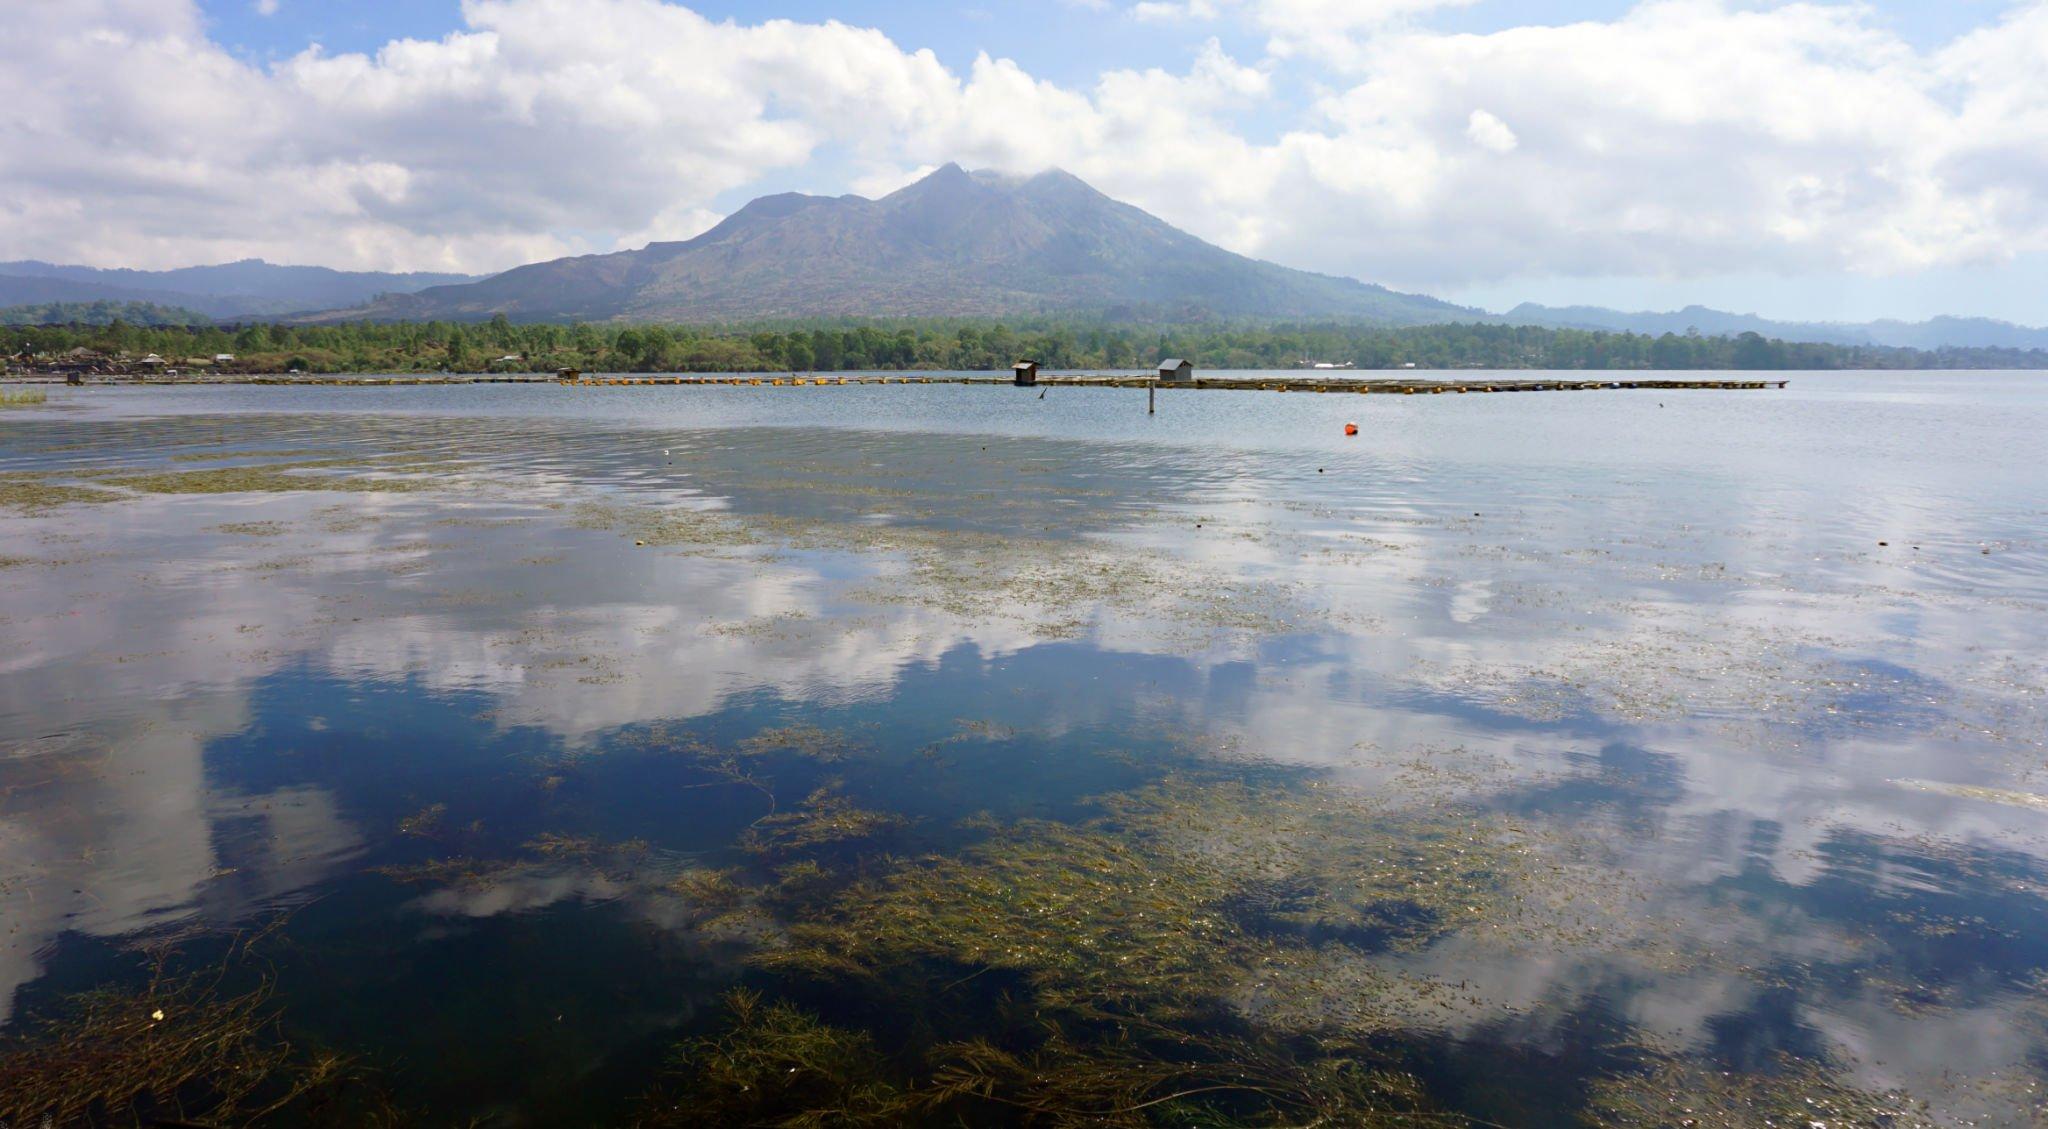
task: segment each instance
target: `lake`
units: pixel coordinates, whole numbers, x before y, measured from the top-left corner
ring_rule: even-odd
[[[0,1123],[166,1117],[289,1124],[2032,1125],[2048,1113],[2048,384],[2038,373],[1792,373],[1789,389],[1403,397],[1164,390],[1151,417],[1142,391],[1053,387],[261,387],[65,389],[0,421]]]

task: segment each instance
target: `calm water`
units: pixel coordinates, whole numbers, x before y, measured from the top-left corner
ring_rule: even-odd
[[[268,1044],[350,1056],[350,1080],[280,1119],[517,1125],[740,1122],[829,1107],[943,1124],[1350,1124],[1377,1108],[1439,1124],[2038,1124],[2048,1057],[2048,383],[2035,374],[1796,374],[1789,390],[1396,397],[1169,392],[1149,419],[1139,391],[943,387],[647,389],[524,387],[80,390],[0,421],[0,869],[0,1023],[32,1042],[96,987],[148,1001],[154,967],[218,974],[222,994],[270,984]],[[733,988],[791,1007],[749,1026]]]

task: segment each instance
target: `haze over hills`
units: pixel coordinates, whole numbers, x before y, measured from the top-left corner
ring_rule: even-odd
[[[722,323],[824,318],[1084,316],[1123,321],[1189,322],[1213,318],[1338,321],[1407,325],[1478,322],[1649,334],[1741,335],[1850,346],[2048,349],[2048,331],[1988,319],[1957,317],[1858,324],[1787,322],[1693,306],[1673,312],[1627,312],[1588,306],[1553,307],[1527,302],[1502,315],[1344,278],[1296,270],[1226,252],[1061,172],[1015,177],[948,166],[880,200],[787,194],[758,198],[693,240],[532,264],[491,276],[362,272],[272,265],[258,260],[164,271],[108,270],[33,262],[0,263],[0,312],[0,319],[97,302],[173,308],[221,320],[285,318],[297,322],[482,320]]]
[[[252,259],[225,264],[152,271],[57,265],[38,261],[0,262],[0,307],[53,303],[100,302],[147,303],[190,310],[223,320],[247,317],[271,317],[363,303],[384,294],[410,292],[433,286],[476,281],[480,276],[438,273],[345,272],[323,267],[283,266]]]
[[[1516,324],[1662,335],[1668,332],[1683,335],[1695,330],[1706,336],[1736,336],[1748,332],[1780,340],[1855,346],[1879,346],[1935,350],[1947,347],[1980,347],[2048,350],[2048,328],[2032,328],[1986,318],[1942,317],[1915,323],[1887,319],[1868,323],[1825,323],[1776,321],[1753,314],[1736,314],[1695,305],[1671,312],[1626,312],[1591,306],[1552,307],[1525,302],[1502,316],[1502,320]]]
[[[1410,324],[1486,318],[1483,312],[1351,280],[1285,268],[1224,251],[1058,171],[1020,178],[947,166],[880,200],[786,194],[757,199],[697,238],[625,252],[569,258],[521,267],[470,285],[436,287],[325,315],[328,320],[479,319],[502,313],[515,320],[622,320],[696,323],[826,317],[1097,315],[1114,318],[1259,317],[1346,318]]]

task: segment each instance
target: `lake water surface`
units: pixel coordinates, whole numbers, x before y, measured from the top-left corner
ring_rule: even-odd
[[[78,389],[0,418],[0,1126],[50,1110],[124,1124],[143,1114],[286,1124],[2032,1125],[2048,1110],[2048,383],[2035,373],[1796,374],[1785,391],[1376,396],[1165,391],[1149,418],[1142,391],[965,387],[568,388],[537,386]]]

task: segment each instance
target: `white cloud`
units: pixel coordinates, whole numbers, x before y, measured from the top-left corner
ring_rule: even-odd
[[[1357,49],[1356,37],[1436,10],[1468,6],[1478,0],[1142,0],[1129,8],[1131,15],[1141,21],[1166,22],[1208,21],[1237,16],[1271,36],[1267,50],[1276,57],[1305,56],[1342,65]]]
[[[258,14],[266,17],[274,15],[279,11],[280,0],[255,0],[253,7]]]
[[[28,0],[0,50],[0,255],[162,266],[249,255],[350,266],[475,269],[691,235],[713,222],[722,200],[802,169],[837,168],[842,186],[877,193],[946,160],[1025,171],[1058,164],[1211,240],[1287,263],[1416,286],[1460,285],[1519,275],[1680,277],[1727,272],[1898,272],[1989,261],[2048,247],[2048,103],[2037,62],[2048,53],[2048,2],[2037,0],[1942,49],[1915,50],[1859,4],[1647,0],[1617,19],[1451,36],[1413,21],[1437,0],[1211,0],[1151,5],[1149,15],[1243,19],[1272,37],[1266,59],[1236,59],[1213,39],[1181,67],[1106,72],[1084,86],[1045,81],[1019,62],[984,54],[961,73],[872,31],[832,22],[721,23],[659,0],[468,0],[463,31],[432,41],[395,40],[371,55],[310,51],[270,67],[251,65],[210,42],[190,0]]]
[[[1222,14],[1221,0],[1142,0],[1130,8],[1132,16],[1143,21],[1165,22],[1216,19]]]
[[[1495,153],[1509,153],[1518,146],[1518,139],[1510,127],[1498,117],[1484,110],[1474,110],[1468,120],[1466,135],[1476,144]]]

